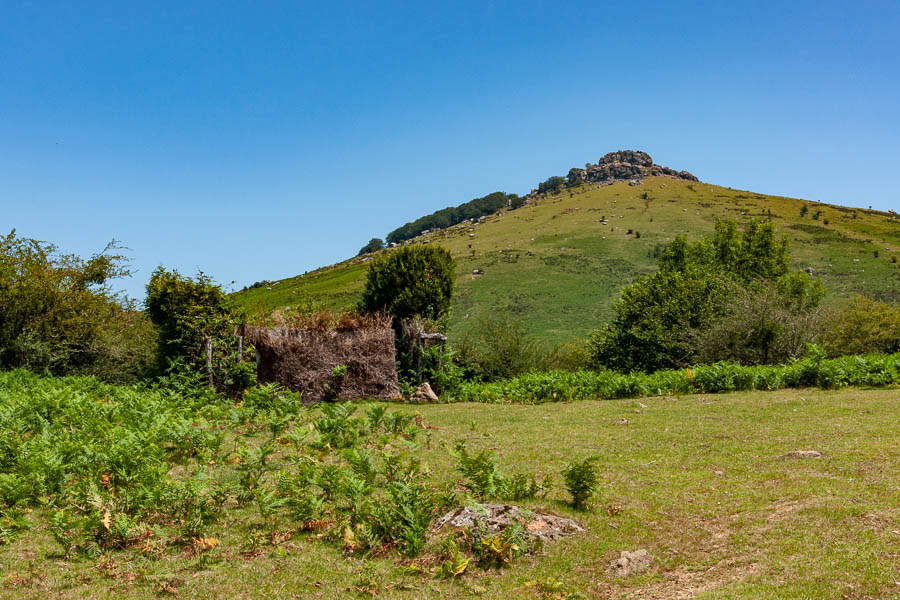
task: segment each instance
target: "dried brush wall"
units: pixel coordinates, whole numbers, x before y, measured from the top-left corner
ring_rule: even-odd
[[[304,402],[318,402],[335,399],[348,400],[368,398],[386,399],[400,397],[395,360],[394,335],[389,317],[352,315],[336,316],[314,315],[277,328],[245,327],[244,333],[246,340],[254,345],[257,351],[257,373],[259,383],[275,382],[301,394]],[[332,374],[335,368],[346,364],[346,375],[336,379]]]

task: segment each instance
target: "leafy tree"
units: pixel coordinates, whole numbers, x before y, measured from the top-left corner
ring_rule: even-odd
[[[197,366],[202,365],[204,360],[203,354],[207,338],[223,339],[230,335],[233,325],[234,308],[222,289],[201,271],[194,279],[180,275],[177,271],[168,271],[160,266],[154,271],[148,284],[145,305],[146,311],[159,333],[158,352],[160,367],[164,369],[169,361],[180,359]]]
[[[563,188],[566,182],[565,178],[558,176],[552,176],[538,185],[538,192],[542,194],[545,193],[550,193],[558,191]]]
[[[94,374],[109,373],[105,365],[127,356],[133,364],[119,366],[117,380],[122,381],[139,376],[143,343],[147,341],[147,328],[126,298],[112,291],[109,281],[129,275],[122,249],[114,240],[102,251],[86,260],[71,254],[60,254],[53,244],[20,237],[13,231],[0,239],[0,368],[22,367],[59,374],[84,373]]]
[[[361,248],[357,255],[358,256],[370,253],[375,252],[384,248],[385,244],[383,240],[379,238],[372,238],[366,245]]]
[[[789,237],[776,237],[774,222],[762,223],[754,219],[740,232],[735,221],[717,221],[713,238],[705,237],[693,244],[689,244],[685,236],[678,236],[661,254],[659,260],[660,271],[721,271],[726,275],[743,283],[747,283],[758,278],[774,280],[788,272],[790,262],[789,249]]]
[[[729,311],[739,289],[758,294],[766,282],[775,285],[778,304],[795,315],[814,310],[822,296],[806,276],[794,277],[787,275],[789,266],[788,237],[776,237],[774,225],[753,220],[740,232],[735,221],[717,221],[714,235],[690,244],[684,236],[678,236],[659,256],[659,271],[650,277],[640,277],[623,291],[621,299],[613,306],[615,319],[590,337],[589,346],[594,365],[624,371],[640,370],[647,371],[683,366],[695,361],[698,355],[697,334]],[[782,331],[772,322],[755,324],[747,322],[743,339],[736,332],[731,340],[741,339],[745,347],[756,345],[764,360],[769,360],[773,354],[766,349],[774,347],[774,337]],[[739,358],[739,351],[730,358]]]
[[[394,317],[395,321],[420,316],[430,319],[439,319],[449,312],[454,286],[455,261],[447,250],[437,246],[407,246],[375,257],[370,264],[360,307],[363,312],[385,312]]]
[[[692,363],[692,346],[682,333],[702,326],[712,318],[725,295],[728,284],[727,279],[718,273],[692,271],[662,270],[650,277],[638,277],[634,283],[623,289],[622,298],[612,307],[616,315],[612,322],[591,334],[588,344],[593,363],[597,366],[627,372],[638,370],[649,371]]]

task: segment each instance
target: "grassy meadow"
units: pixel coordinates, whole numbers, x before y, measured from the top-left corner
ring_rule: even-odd
[[[403,558],[396,551],[348,552],[351,543],[326,525],[306,531],[285,514],[262,527],[256,506],[227,500],[222,515],[207,526],[199,541],[164,544],[186,525],[159,517],[132,542],[94,554],[66,556],[54,537],[47,516],[62,504],[63,490],[45,497],[22,514],[29,525],[0,545],[0,598],[360,598],[730,598],[753,599],[816,598],[900,598],[900,390],[846,388],[839,390],[804,389],[527,405],[454,404],[409,406],[377,405],[409,414],[410,442],[384,434],[360,439],[363,446],[408,447],[420,465],[421,479],[459,490],[460,476],[450,449],[463,439],[472,451],[491,449],[498,453],[500,470],[551,477],[555,485],[548,494],[516,504],[575,518],[587,531],[518,558],[508,568],[483,570],[472,565],[459,578],[441,579],[436,575],[439,561],[428,550],[417,558]],[[110,460],[128,473],[167,478],[161,497],[200,468],[218,485],[238,486],[243,468],[260,448],[276,421],[276,445],[260,487],[270,486],[305,459],[327,461],[332,451],[319,444],[311,455],[301,454],[298,440],[320,426],[318,409],[303,409],[294,417],[238,405],[183,402],[167,393],[105,386],[82,379],[39,379],[21,372],[6,376],[5,390],[34,397],[33,412],[6,396],[2,404],[7,425],[23,432],[21,442],[43,450],[19,465],[29,469],[59,448],[76,456],[89,447],[97,464]],[[559,472],[568,462],[596,455],[600,469],[600,491],[589,513],[571,509]],[[607,568],[620,551],[646,548],[655,559],[650,571],[618,579]],[[128,453],[143,452],[165,472],[146,475],[146,466],[128,464]],[[801,459],[781,457],[792,450],[818,450],[822,458]],[[95,414],[110,425],[80,432],[78,422],[91,423]],[[144,434],[126,433],[124,420],[138,422]],[[89,462],[77,467],[88,474],[106,469]],[[7,438],[5,460],[16,453]],[[105,438],[122,441],[107,450]],[[54,462],[48,459],[39,468],[48,472]],[[16,487],[4,478],[7,494]],[[107,521],[95,525],[102,535]]]
[[[714,185],[660,177],[647,177],[642,186],[630,186],[625,181],[602,187],[584,186],[540,199],[522,208],[493,215],[478,225],[464,224],[418,237],[412,243],[436,243],[448,249],[457,261],[457,289],[451,321],[451,334],[458,337],[481,315],[503,310],[521,320],[528,331],[553,344],[583,337],[611,317],[610,305],[622,288],[637,275],[655,271],[654,248],[683,233],[694,239],[712,232],[716,219],[773,219],[780,233],[790,235],[794,269],[812,267],[825,283],[831,302],[861,292],[885,301],[900,300],[900,219],[885,213],[741,191]],[[366,271],[365,257],[358,257],[329,267],[235,294],[236,301],[257,315],[288,307],[321,306],[339,310],[352,306],[362,291]],[[485,275],[473,275],[474,268],[483,271]]]

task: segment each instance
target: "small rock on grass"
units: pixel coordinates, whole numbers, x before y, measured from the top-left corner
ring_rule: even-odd
[[[585,531],[578,523],[565,517],[522,509],[516,506],[507,504],[474,504],[469,506],[453,509],[435,520],[430,527],[434,533],[446,528],[460,530],[476,526],[493,533],[503,531],[515,521],[524,526],[526,535],[549,542]]]
[[[622,551],[619,558],[610,563],[610,568],[614,574],[620,577],[626,577],[634,573],[638,573],[649,569],[654,559],[646,549],[640,549],[632,552],[626,551]]]
[[[423,403],[434,403],[439,402],[439,398],[432,389],[428,382],[424,382],[413,393],[410,398],[410,402]]]
[[[782,455],[778,458],[799,458],[803,459],[814,458],[822,458],[822,454],[818,451],[814,450],[793,450]]]

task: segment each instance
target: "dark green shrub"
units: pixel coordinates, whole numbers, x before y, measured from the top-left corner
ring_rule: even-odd
[[[449,311],[455,282],[455,262],[448,251],[437,246],[412,246],[399,248],[377,256],[371,261],[367,274],[365,286],[359,308],[364,312],[372,313],[381,312],[391,315],[396,323],[400,320],[419,316],[435,320],[440,319]]]
[[[566,183],[566,179],[559,176],[552,176],[538,185],[538,193],[542,194],[547,193],[555,193],[562,189]]]
[[[207,338],[225,341],[231,334],[234,324],[234,310],[228,298],[219,286],[201,272],[193,279],[181,275],[176,271],[167,271],[159,266],[153,273],[147,287],[145,306],[147,314],[159,332],[159,364],[163,371],[170,361],[180,357],[190,364],[205,369],[205,346]]]
[[[781,364],[803,355],[807,343],[817,342],[821,334],[826,316],[820,305],[825,293],[822,283],[804,273],[792,273],[782,277],[776,282],[761,280],[748,286],[731,285],[716,315],[705,328],[691,330],[688,335],[695,349],[694,362],[708,363],[724,360],[734,361],[744,365]]]

